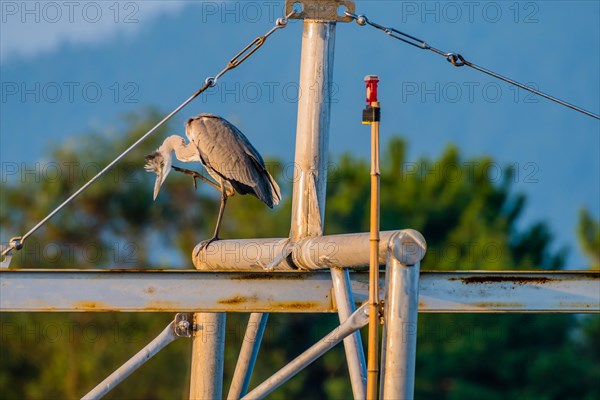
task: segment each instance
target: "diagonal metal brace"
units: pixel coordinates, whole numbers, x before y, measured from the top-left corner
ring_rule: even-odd
[[[260,399],[265,397],[277,388],[290,379],[326,352],[342,341],[346,337],[365,326],[368,322],[368,304],[366,303],[359,308],[347,319],[339,326],[303,353],[297,357],[241,399],[243,400]]]
[[[87,400],[100,399],[125,379],[166,346],[180,337],[187,336],[189,326],[182,322],[187,322],[187,314],[177,314],[175,318],[160,334],[125,363],[88,393],[82,397],[82,400]]]

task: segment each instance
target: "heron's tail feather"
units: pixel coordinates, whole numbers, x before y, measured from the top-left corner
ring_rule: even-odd
[[[277,205],[280,202],[281,198],[281,194],[280,189],[277,183],[273,177],[268,173],[267,173],[271,189],[272,204],[270,207],[272,207],[272,205]]]

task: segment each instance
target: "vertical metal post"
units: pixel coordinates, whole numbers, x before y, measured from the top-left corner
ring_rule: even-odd
[[[322,22],[311,20],[304,20],[302,44],[297,125],[291,229],[290,236],[294,241],[307,237],[322,235],[325,206],[327,171],[329,125],[330,121],[330,91],[332,82],[336,23],[332,22]]]
[[[365,357],[360,334],[360,330],[343,339],[354,399],[364,399],[366,395],[366,381],[367,381]],[[332,278],[334,294],[339,316],[340,323],[342,323],[351,316],[355,309],[350,282],[349,273],[348,269],[332,267],[330,270]]]
[[[382,399],[403,399],[410,400],[414,398],[414,388],[416,353],[418,306],[420,262],[413,265],[404,264],[391,254],[388,256],[386,278],[384,343],[382,358]]]
[[[334,54],[336,23],[306,19],[304,23],[302,43],[298,109],[291,228],[290,235],[293,242],[304,238],[322,235],[325,209],[327,174],[331,92],[333,77]],[[359,332],[344,341],[354,396],[358,398],[364,398],[365,387],[364,376],[365,363]],[[340,313],[340,321],[343,322],[352,312],[349,286],[343,275],[348,272],[337,272],[332,269],[332,278],[335,285],[341,290],[346,290],[345,295],[340,292],[336,296]]]
[[[304,238],[322,235],[325,209],[327,174],[331,92],[333,77],[334,54],[336,23],[311,20],[307,18],[304,22],[302,45],[297,126],[291,229],[290,236],[294,242]],[[360,341],[359,332],[344,341],[354,395],[358,398],[364,398],[364,360],[364,355]],[[340,290],[348,290],[346,294],[339,293],[336,299],[341,299],[337,306],[343,310],[344,316],[340,314],[341,323],[353,312],[349,305],[350,292],[342,274],[332,270],[332,279]]]
[[[234,373],[227,400],[235,400],[239,399],[246,394],[259,350],[269,314],[267,313],[251,313]]]
[[[189,397],[194,400],[215,399],[222,399],[222,388],[224,355],[225,333],[226,313],[194,313],[194,329],[192,353],[190,392]]]

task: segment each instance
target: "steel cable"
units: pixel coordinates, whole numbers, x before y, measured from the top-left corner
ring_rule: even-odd
[[[345,15],[353,19],[361,26],[369,25],[384,32],[391,37],[423,50],[429,50],[437,54],[445,57],[448,62],[457,67],[467,66],[530,92],[550,100],[596,119],[600,120],[600,116],[591,112],[525,85],[468,61],[461,55],[457,53],[448,52],[444,52],[431,46],[424,41],[413,36],[393,28],[383,26],[371,21],[364,15],[357,15],[346,11]]]
[[[257,37],[238,53],[228,62],[226,67],[222,70],[214,77],[208,77],[205,81],[204,85],[191,96],[177,107],[111,162],[45,217],[26,233],[24,235],[11,238],[8,246],[1,252],[2,256],[7,256],[14,250],[20,250],[23,246],[24,241],[92,184],[118,162],[128,154],[138,145],[198,96],[210,87],[216,86],[218,79],[230,70],[236,68],[246,60],[260,48],[266,41],[266,39],[276,31],[287,26],[288,20],[293,12],[282,18],[277,19],[276,24],[264,35]],[[2,263],[6,264],[6,260]]]

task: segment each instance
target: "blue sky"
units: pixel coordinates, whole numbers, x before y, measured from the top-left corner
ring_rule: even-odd
[[[50,161],[41,159],[49,145],[60,146],[90,131],[119,127],[122,114],[153,105],[168,113],[203,84],[204,78],[221,70],[229,58],[256,36],[267,31],[283,13],[282,1],[207,2],[145,1],[71,2],[1,1],[0,70],[1,89],[0,148],[2,184],[16,180],[24,169]],[[578,209],[586,206],[597,218],[600,214],[600,122],[524,92],[468,68],[455,68],[438,55],[402,44],[373,29],[352,24],[338,24],[337,30],[330,149],[333,154],[348,152],[368,158],[368,130],[358,122],[364,103],[364,75],[379,74],[383,117],[382,142],[399,133],[409,141],[409,159],[416,160],[421,154],[436,158],[449,143],[456,143],[467,157],[490,155],[502,166],[511,163],[518,171],[515,188],[528,194],[528,202],[522,224],[547,219],[556,238],[556,247],[570,246],[569,269],[587,265],[577,246],[575,231]],[[596,113],[600,112],[600,1],[513,1],[435,2],[358,1],[357,10],[377,22],[409,32],[441,50],[458,52],[473,62],[523,82]],[[289,161],[293,160],[302,24],[293,20],[286,29],[276,32],[256,55],[221,80],[219,87],[196,100],[175,118],[174,127],[182,127],[184,119],[204,111],[223,115],[241,128],[263,154]],[[4,242],[13,232],[0,232]],[[17,166],[17,175],[8,169]]]

